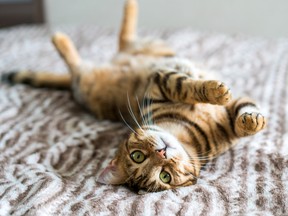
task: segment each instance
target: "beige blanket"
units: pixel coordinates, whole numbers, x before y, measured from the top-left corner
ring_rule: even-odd
[[[70,93],[56,90],[36,89],[22,85],[12,86],[0,83],[0,215],[181,215],[288,215],[288,78],[288,39],[271,40],[247,37],[239,35],[205,34],[186,29],[182,29],[175,31],[156,31],[151,33],[167,40],[178,52],[180,56],[205,64],[208,68],[218,72],[226,83],[230,85],[235,96],[249,95],[258,101],[269,121],[267,129],[256,136],[243,139],[232,149],[211,162],[202,170],[201,178],[196,185],[179,189],[143,195],[138,195],[123,186],[107,186],[94,182],[100,171],[109,161],[127,130],[121,123],[112,123],[108,121],[100,121],[92,117],[73,102]],[[27,69],[50,70],[61,73],[67,71],[50,42],[50,35],[58,29],[70,35],[84,58],[100,62],[109,60],[116,51],[116,42],[117,32],[92,26],[53,29],[46,26],[24,26],[0,30],[0,73],[16,69]]]

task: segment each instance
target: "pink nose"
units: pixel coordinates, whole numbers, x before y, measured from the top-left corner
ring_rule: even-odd
[[[156,150],[157,153],[161,158],[165,159],[166,157],[166,151],[163,149],[159,150]]]

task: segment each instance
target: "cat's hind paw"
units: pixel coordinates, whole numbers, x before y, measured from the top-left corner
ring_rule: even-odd
[[[236,130],[238,135],[244,136],[256,134],[256,133],[265,128],[267,121],[265,117],[260,113],[256,112],[252,112],[250,113],[246,112],[241,115],[237,117],[236,122]]]

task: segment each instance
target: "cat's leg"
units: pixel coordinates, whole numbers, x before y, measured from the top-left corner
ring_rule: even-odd
[[[119,38],[119,52],[128,54],[132,55],[136,55],[141,54],[151,56],[157,56],[157,57],[161,56],[170,57],[175,55],[175,51],[163,41],[155,38],[151,40],[147,38],[145,39],[137,37],[137,28],[138,8],[138,4],[137,0],[127,0],[124,9],[123,16]]]
[[[242,137],[246,136],[253,135],[265,128],[267,120],[266,119],[262,114],[257,106],[254,101],[249,98],[244,97],[236,100],[234,100],[225,107],[227,112],[227,117],[229,121],[229,123],[234,132],[237,137]]]
[[[14,71],[12,72],[4,73],[1,78],[2,81],[13,84],[21,83],[36,87],[54,88],[61,89],[69,89],[71,85],[71,75],[67,73],[63,74],[56,73],[44,71],[44,72],[36,71],[38,72],[32,71]]]
[[[65,89],[69,89],[71,85],[71,81],[72,77],[71,74],[60,74],[49,72],[43,72],[21,71],[16,71],[10,72],[4,74],[1,78],[1,80],[11,83],[21,83],[30,85],[36,87],[47,87]],[[76,72],[76,74],[80,74],[77,72],[80,72],[79,67],[82,63],[82,61],[69,37],[61,33],[57,33],[53,36],[52,40],[58,52],[62,56],[73,75],[73,72]]]
[[[151,87],[156,99],[162,99],[171,101],[175,102],[179,102],[191,104],[200,103],[208,103],[221,105],[225,105],[230,101],[232,96],[229,88],[223,83],[219,81],[213,80],[200,80],[194,79],[183,73],[171,72],[168,73],[164,72],[157,72],[153,78]]]
[[[69,89],[71,85],[72,81],[71,82],[72,77],[71,74],[60,74],[49,72],[43,72],[21,71],[17,71],[11,72],[6,73],[0,78],[4,81],[11,83],[21,83],[30,85],[36,87],[47,87],[65,89]],[[51,38],[58,52],[62,56],[73,75],[74,73],[79,74],[79,66],[83,63],[78,53],[69,37],[62,33],[57,33]]]
[[[82,62],[82,61],[73,43],[68,36],[62,33],[55,33],[52,38],[52,41],[54,45],[61,57],[62,57],[69,68],[70,70],[70,72],[72,72],[78,69],[78,66],[80,66]]]
[[[125,6],[124,11],[121,28],[119,38],[119,51],[123,51],[130,43],[135,41],[137,33],[136,34],[137,28],[137,23],[138,9],[138,5],[136,0],[127,0]]]

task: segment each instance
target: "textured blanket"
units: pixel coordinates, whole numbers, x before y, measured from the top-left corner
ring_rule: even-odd
[[[176,31],[157,31],[148,33],[166,39],[181,56],[202,63],[222,76],[222,80],[228,84],[235,96],[247,95],[255,99],[261,106],[268,119],[268,128],[255,136],[243,139],[233,148],[212,161],[203,169],[197,185],[168,191],[139,195],[123,186],[113,186],[101,185],[95,181],[100,171],[109,161],[127,130],[123,124],[97,120],[74,103],[69,92],[44,89],[36,89],[22,85],[11,86],[0,83],[0,215],[214,215],[288,215],[288,78],[288,39],[268,40],[237,35],[210,34],[197,32],[187,29],[181,29]],[[0,30],[0,73],[16,69],[50,70],[64,74],[67,70],[50,42],[50,35],[58,29],[71,36],[83,58],[101,62],[109,60],[116,51],[117,32],[92,26],[54,29],[43,26],[22,26]]]

